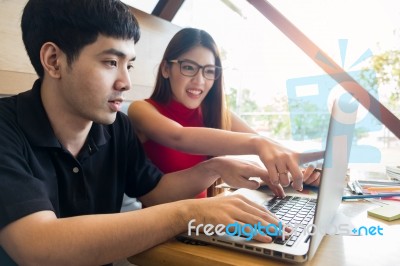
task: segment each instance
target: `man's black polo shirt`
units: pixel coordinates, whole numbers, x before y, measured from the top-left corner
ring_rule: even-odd
[[[67,217],[88,214],[114,213],[120,210],[124,193],[132,197],[142,196],[154,188],[163,174],[147,159],[141,146],[126,115],[118,112],[115,123],[106,126],[94,123],[91,129],[86,143],[76,159],[63,148],[55,136],[42,104],[40,96],[40,82],[36,81],[32,89],[19,95],[0,99],[0,229],[18,219],[32,213],[44,210],[53,210],[58,217]],[[0,247],[0,263],[2,259]]]

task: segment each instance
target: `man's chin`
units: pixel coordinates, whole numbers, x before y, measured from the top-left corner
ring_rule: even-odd
[[[104,115],[104,116],[97,119],[97,121],[93,121],[99,124],[108,125],[109,125],[115,122],[116,117],[116,113],[112,113],[114,114],[110,114]]]

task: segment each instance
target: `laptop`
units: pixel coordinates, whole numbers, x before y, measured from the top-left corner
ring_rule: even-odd
[[[238,236],[230,233],[208,235],[201,233],[188,232],[179,236],[178,240],[191,243],[203,243],[217,245],[281,260],[300,263],[311,259],[314,255],[324,236],[328,230],[340,204],[345,184],[345,179],[352,142],[358,103],[346,100],[334,100],[332,106],[321,175],[320,185],[315,194],[306,194],[292,190],[285,191],[287,196],[282,199],[276,198],[268,188],[262,188],[257,190],[241,189],[236,190],[234,194],[242,194],[251,200],[264,206],[279,217],[284,224],[290,224],[293,229],[291,235],[283,237],[275,237],[272,243],[262,243],[244,236]],[[298,220],[288,221],[291,217]]]

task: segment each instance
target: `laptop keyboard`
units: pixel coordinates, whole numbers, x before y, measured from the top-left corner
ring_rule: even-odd
[[[291,236],[284,240],[281,238],[277,237],[274,239],[274,243],[289,246],[293,246],[298,239],[300,235],[306,227],[313,219],[315,211],[316,199],[294,196],[287,196],[283,198],[275,197],[265,202],[264,204],[268,210],[275,214],[283,223],[292,228],[296,228],[295,232],[292,232]]]

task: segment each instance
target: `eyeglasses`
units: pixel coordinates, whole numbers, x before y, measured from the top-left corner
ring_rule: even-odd
[[[220,67],[213,65],[203,65],[205,66],[200,65],[193,61],[189,60],[169,60],[170,63],[178,63],[180,66],[180,73],[185,76],[192,77],[193,77],[198,74],[199,69],[202,69],[202,73],[203,77],[210,80],[214,80],[218,79],[221,75],[222,71],[222,67]]]

